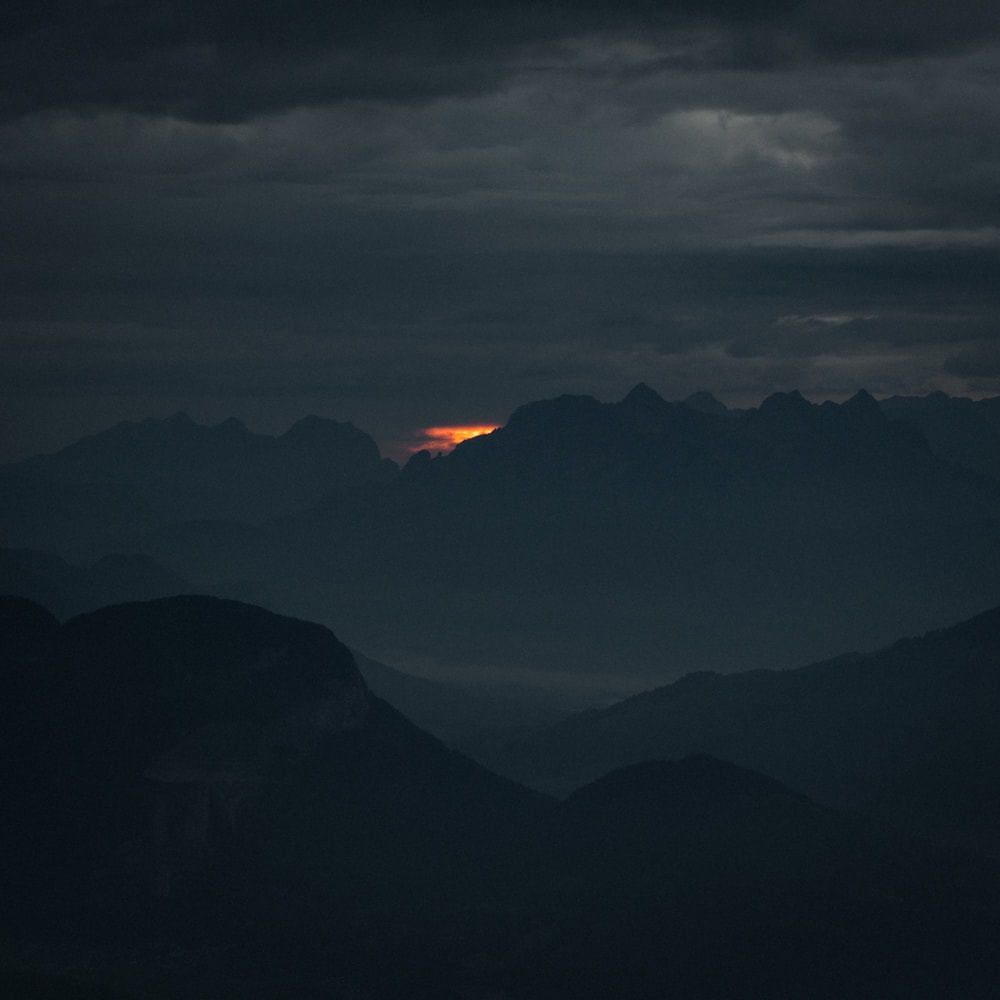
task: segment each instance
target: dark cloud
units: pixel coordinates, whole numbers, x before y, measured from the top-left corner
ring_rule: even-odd
[[[384,443],[420,425],[499,421],[524,400],[571,391],[615,398],[641,379],[676,398],[702,388],[743,406],[778,388],[836,398],[864,386],[877,393],[1000,392],[994,349],[1000,316],[1000,104],[1000,8],[979,2],[870,4],[814,2],[508,3],[45,3],[7,7],[0,46],[0,373],[9,433],[5,456],[121,416],[186,409],[206,420],[233,414],[270,431],[311,409],[370,428]]]
[[[1000,377],[1000,346],[997,342],[998,333],[994,329],[992,339],[986,340],[960,353],[947,358],[944,364],[944,370],[961,378],[976,382],[983,380],[990,384]]]
[[[527,49],[587,35],[666,40],[672,65],[771,69],[807,60],[880,60],[979,47],[1000,32],[1000,13],[980,0],[869,3],[780,0],[686,0],[670,3],[598,0],[582,3],[506,0],[490,5],[444,0],[420,3],[380,0],[358,5],[298,0],[280,4],[264,2],[150,2],[107,0],[95,3],[16,3],[5,18],[0,51],[0,111],[9,117],[43,109],[109,109],[168,115],[192,121],[235,122],[255,115],[351,99],[411,101],[488,90],[510,76]]]
[[[806,0],[796,11],[796,21],[805,38],[823,55],[842,62],[853,58],[880,59],[937,53],[948,53],[981,46],[1000,32],[1000,13],[994,4],[980,0],[959,0],[953,4],[937,0],[897,0],[876,4],[861,0],[830,3],[825,0]]]

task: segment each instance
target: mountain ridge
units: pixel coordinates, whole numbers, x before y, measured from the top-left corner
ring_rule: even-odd
[[[920,428],[885,414],[863,390],[844,403],[811,404],[799,393],[772,394],[759,409],[722,414],[666,401],[641,383],[619,403],[572,395],[524,404],[495,432],[465,441],[445,456],[415,456],[399,475],[369,478],[259,524],[216,519],[168,520],[130,504],[128,489],[113,503],[105,486],[85,500],[79,485],[47,502],[44,482],[20,480],[4,493],[14,511],[0,520],[10,545],[51,549],[85,564],[113,551],[148,554],[204,592],[265,596],[277,610],[334,625],[352,646],[390,663],[425,662],[445,673],[507,670],[589,686],[591,677],[628,675],[635,690],[702,668],[728,671],[811,662],[849,648],[875,648],[897,636],[956,621],[1000,600],[1000,482],[929,447]],[[238,504],[269,485],[254,473],[253,483],[223,475]],[[307,417],[293,436],[309,437],[327,425]],[[444,634],[434,626],[445,615],[452,627]]]
[[[381,481],[396,474],[395,464],[381,458],[376,442],[354,425],[309,415],[278,436],[256,434],[233,416],[215,426],[198,424],[182,412],[167,418],[120,422],[107,430],[86,437],[52,454],[33,456],[3,468],[8,475],[69,485],[105,483],[131,488],[138,500],[171,521],[209,518],[260,521],[318,502],[325,492],[355,487],[369,481]]]
[[[987,995],[998,971],[995,949],[1000,873],[983,860],[942,850],[861,818],[816,804],[764,776],[706,755],[641,763],[605,776],[561,804],[495,775],[422,732],[366,689],[351,654],[328,629],[242,604],[194,595],[111,606],[58,624],[30,602],[0,598],[0,645],[22,658],[0,674],[4,702],[19,725],[0,731],[4,759],[19,761],[3,791],[10,822],[3,826],[0,987],[57,996],[124,994],[139,998],[349,996],[378,1000],[404,995],[460,1000],[681,996],[694,1000],[801,997],[803,981],[819,997],[920,998]]]
[[[671,684],[643,692],[607,708],[581,713],[482,759],[494,769],[547,790],[565,792],[612,769],[651,758],[670,759],[697,753],[710,754],[766,775],[820,802],[891,816],[918,832],[931,834],[931,826],[916,812],[907,819],[903,781],[920,763],[961,757],[957,750],[978,740],[987,774],[1000,767],[1000,755],[989,757],[990,735],[1000,724],[1000,608],[995,608],[953,626],[894,642],[873,653],[850,653],[795,669],[751,671],[727,675],[714,672],[692,673]],[[992,818],[969,817],[967,830],[955,823],[951,840],[996,853]],[[952,780],[964,780],[956,769]]]

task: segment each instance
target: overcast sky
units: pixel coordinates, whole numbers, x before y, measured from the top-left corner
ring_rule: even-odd
[[[356,423],[392,455],[406,434],[426,425],[500,423],[520,403],[570,391],[616,400],[641,379],[672,400],[705,388],[734,406],[797,387],[810,399],[841,399],[863,386],[878,396],[944,391],[978,397],[1000,393],[1000,9],[995,0],[685,0],[681,2],[263,2],[38,2],[5,4],[0,51],[0,459],[54,448],[118,420],[183,411],[210,423],[235,414],[256,430],[278,432],[309,411]]]

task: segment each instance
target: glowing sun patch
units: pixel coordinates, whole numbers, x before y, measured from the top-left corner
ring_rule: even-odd
[[[432,427],[421,429],[408,446],[409,452],[414,453],[425,449],[432,452],[450,450],[464,440],[490,433],[497,428],[489,425],[476,425],[474,426],[456,426]]]

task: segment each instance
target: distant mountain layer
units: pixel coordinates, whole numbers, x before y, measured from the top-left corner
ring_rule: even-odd
[[[168,521],[210,519],[256,522],[307,507],[331,491],[389,478],[396,472],[394,464],[381,459],[375,441],[352,425],[309,415],[277,438],[254,433],[233,417],[215,427],[199,425],[182,413],[167,419],[120,423],[107,431],[83,439],[54,454],[33,457],[6,468],[5,474],[29,482],[78,487],[125,486],[137,504]]]
[[[895,643],[877,653],[848,655],[814,665],[786,671],[758,670],[730,676],[698,672],[600,711],[585,712],[483,757],[493,768],[536,786],[565,792],[617,767],[652,758],[673,759],[695,753],[709,753],[762,772],[821,801],[865,810],[923,833],[1000,856],[1000,802],[996,794],[1000,770],[1000,608],[953,627]]]
[[[935,454],[952,462],[1000,480],[1000,397],[975,401],[964,398],[953,398],[940,391],[924,397],[891,397],[880,402],[880,408],[891,419],[906,421],[921,430]]]
[[[951,397],[940,390],[924,396],[894,396],[877,401],[879,408],[889,419],[903,421],[921,430],[934,454],[947,461],[1000,480],[1000,396],[976,400],[960,397]],[[736,418],[744,415],[746,411],[729,409],[708,392],[701,391],[683,400],[684,405],[704,412]]]
[[[333,624],[355,646],[405,668],[408,658],[443,662],[452,668],[576,674],[634,689],[699,669],[735,670],[773,665],[792,666],[851,648],[876,648],[897,636],[947,624],[1000,602],[1000,484],[936,456],[917,427],[886,418],[872,398],[863,392],[844,404],[811,405],[797,393],[777,394],[744,416],[725,416],[668,403],[642,385],[617,404],[603,404],[589,397],[565,397],[522,406],[500,430],[462,443],[447,456],[416,456],[393,483],[338,497],[248,538],[208,528],[146,536],[145,550],[193,579],[214,580],[225,574],[275,580],[286,610]]]
[[[192,592],[192,586],[177,574],[160,565],[149,556],[116,554],[106,556],[87,566],[77,566],[53,554],[34,550],[0,548],[0,593],[25,597],[42,604],[62,619],[111,604],[132,600],[144,600]]]
[[[5,822],[0,830],[0,985],[9,996],[256,997],[351,996],[551,1000],[572,997],[799,998],[879,998],[986,997],[997,980],[998,872],[984,861],[940,850],[860,818],[816,805],[774,780],[708,756],[646,762],[608,774],[560,804],[501,779],[430,738],[369,693],[348,650],[326,629],[232,602],[197,596],[112,606],[59,624],[26,599],[0,598],[0,692],[9,722],[0,731]]]
[[[675,405],[641,383],[617,404],[574,395],[527,404],[513,413],[505,426],[436,458],[421,452],[397,475],[387,475],[372,442],[354,428],[308,419],[279,439],[259,438],[235,422],[199,429],[184,419],[123,426],[0,475],[0,525],[10,546],[42,548],[90,565],[102,555],[131,551],[151,556],[202,591],[264,600],[285,612],[327,623],[355,647],[403,668],[418,662],[486,677],[495,669],[622,694],[695,671],[795,666],[849,649],[875,649],[898,636],[943,626],[1000,603],[1000,481],[988,475],[994,446],[990,400],[876,401],[864,391],[842,404],[811,405],[798,393],[776,393],[752,411],[732,412],[703,393]],[[343,468],[331,459],[343,437],[353,457]],[[947,434],[920,412],[947,410]],[[250,523],[280,509],[286,515],[264,523]],[[100,468],[103,481],[84,484]]]

